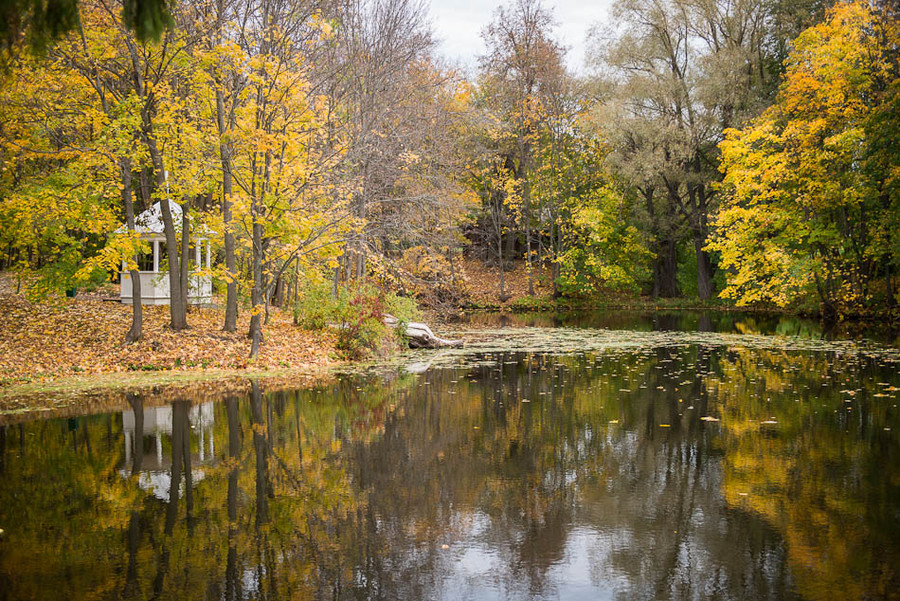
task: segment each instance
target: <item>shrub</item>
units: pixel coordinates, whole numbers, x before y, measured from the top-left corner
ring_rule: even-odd
[[[297,325],[311,329],[323,329],[332,325],[337,331],[337,346],[348,358],[357,359],[372,355],[386,355],[401,339],[395,335],[393,330],[383,323],[384,313],[391,313],[403,324],[419,318],[419,314],[414,300],[385,292],[373,285],[364,283],[338,287],[336,296],[328,283],[308,286],[294,307],[294,320]]]
[[[337,299],[332,293],[331,285],[327,282],[312,283],[303,290],[294,306],[293,312],[294,324],[312,330],[322,330],[334,321],[339,310],[340,294]]]

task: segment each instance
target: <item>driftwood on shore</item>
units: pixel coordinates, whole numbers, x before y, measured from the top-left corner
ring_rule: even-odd
[[[451,340],[438,337],[433,332],[427,324],[419,322],[409,322],[405,324],[405,330],[404,334],[408,341],[411,348],[430,348],[459,347],[463,344],[462,340]],[[383,320],[386,325],[392,328],[396,328],[400,327],[400,323],[397,318],[389,314],[385,314]]]

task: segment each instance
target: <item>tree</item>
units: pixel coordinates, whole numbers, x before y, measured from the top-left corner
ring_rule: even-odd
[[[245,16],[246,28],[242,31],[240,49],[248,69],[247,82],[240,92],[233,128],[229,135],[230,170],[236,189],[233,197],[235,217],[243,231],[250,255],[251,320],[250,324],[251,358],[256,358],[262,338],[262,318],[279,278],[294,261],[301,262],[313,257],[327,261],[335,252],[336,239],[355,225],[347,218],[348,192],[328,178],[345,152],[340,139],[333,137],[325,125],[331,108],[327,98],[311,87],[311,67],[306,48],[328,42],[332,27],[318,16],[315,5],[285,5],[276,1],[267,1],[249,10]]]
[[[529,294],[534,295],[532,222],[534,218],[532,193],[535,154],[541,127],[548,117],[549,97],[563,86],[566,78],[563,62],[564,50],[553,38],[551,30],[554,24],[552,14],[541,5],[540,0],[517,0],[509,6],[497,8],[493,21],[481,32],[488,52],[480,58],[482,97],[486,108],[500,119],[510,130],[509,146],[499,151],[508,155],[508,162],[521,188],[520,222],[525,232],[525,257],[528,276]]]
[[[655,3],[644,0],[619,0],[612,9],[619,31],[593,33],[598,46],[597,65],[609,91],[597,120],[614,149],[610,164],[639,191],[645,206],[655,259],[653,295],[674,296],[678,294],[676,247],[686,237],[692,244],[696,260],[698,297],[705,300],[712,296],[715,265],[706,245],[709,234],[709,219],[717,203],[718,147],[723,129],[738,126],[764,109],[779,79],[781,50],[791,30],[785,22],[817,2],[789,6],[766,0],[729,1],[667,0]]]
[[[425,7],[420,0],[348,0],[341,3],[335,48],[327,63],[334,74],[328,87],[332,105],[344,115],[342,129],[347,152],[340,172],[355,189],[353,196],[354,216],[359,226],[358,234],[348,242],[337,277],[363,279],[367,272],[367,256],[373,255],[380,260],[387,260],[392,248],[416,244],[407,238],[408,229],[405,217],[411,212],[431,212],[443,199],[441,186],[430,185],[428,175],[434,175],[446,154],[446,144],[441,143],[447,126],[439,99],[445,86],[452,76],[433,64],[430,58],[433,45]]]
[[[86,5],[82,11],[85,26],[78,36],[71,36],[55,46],[45,59],[28,59],[15,73],[15,82],[4,89],[11,111],[4,122],[9,150],[19,147],[12,162],[21,175],[30,171],[31,185],[13,185],[9,215],[15,219],[38,219],[29,230],[34,232],[43,231],[40,254],[50,253],[53,275],[48,271],[38,282],[67,288],[92,277],[96,270],[118,270],[123,262],[129,267],[133,289],[133,320],[125,340],[131,342],[141,338],[142,324],[141,290],[136,261],[141,244],[134,234],[133,169],[144,160],[136,141],[140,122],[138,106],[127,82],[110,75],[116,72],[114,56],[117,43],[116,31],[98,26],[96,6]],[[92,252],[87,249],[71,236],[81,229],[92,228],[98,238],[108,236],[115,227],[116,216],[125,213],[129,236],[117,236],[105,247],[100,243]],[[31,198],[45,206],[22,202],[22,192],[29,196],[29,188],[42,193]],[[46,218],[48,212],[58,213],[63,220],[63,231]],[[20,249],[28,243],[18,236],[9,242]],[[53,181],[68,183],[54,190]],[[64,251],[61,245],[67,237],[69,249]],[[26,90],[30,100],[20,96]],[[45,203],[54,197],[54,206]],[[67,274],[60,279],[60,268]],[[71,207],[82,207],[77,213]]]
[[[827,21],[800,34],[788,59],[785,79],[775,104],[743,130],[728,130],[721,146],[726,198],[716,218],[716,236],[709,247],[721,252],[723,266],[729,270],[728,285],[722,294],[744,304],[760,300],[783,305],[817,294],[826,316],[872,308],[879,301],[890,307],[895,303],[892,279],[897,267],[900,221],[896,150],[898,81],[896,46],[900,33],[895,16],[859,2],[839,5],[829,12]],[[884,276],[884,287],[879,291],[872,285],[878,277]]]

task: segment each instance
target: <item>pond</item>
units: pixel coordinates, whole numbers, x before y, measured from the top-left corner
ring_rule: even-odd
[[[464,350],[414,352],[393,363],[343,374],[316,388],[285,390],[251,382],[248,393],[168,399],[164,404],[130,393],[115,412],[51,419],[4,416],[0,438],[0,599],[883,599],[900,598],[900,356],[896,343],[849,340],[801,320],[721,314],[611,314],[523,318],[506,328],[497,317],[480,317],[455,325],[469,341]]]

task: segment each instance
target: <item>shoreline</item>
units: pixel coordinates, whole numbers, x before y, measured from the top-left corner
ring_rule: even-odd
[[[43,419],[84,416],[127,408],[128,396],[140,395],[143,402],[149,405],[170,403],[173,396],[198,403],[213,397],[221,398],[230,394],[241,395],[249,392],[252,381],[257,381],[271,390],[312,387],[330,382],[341,365],[313,366],[305,368],[274,370],[191,370],[144,373],[111,373],[61,378],[50,382],[30,383],[0,388],[0,427],[34,419]]]

